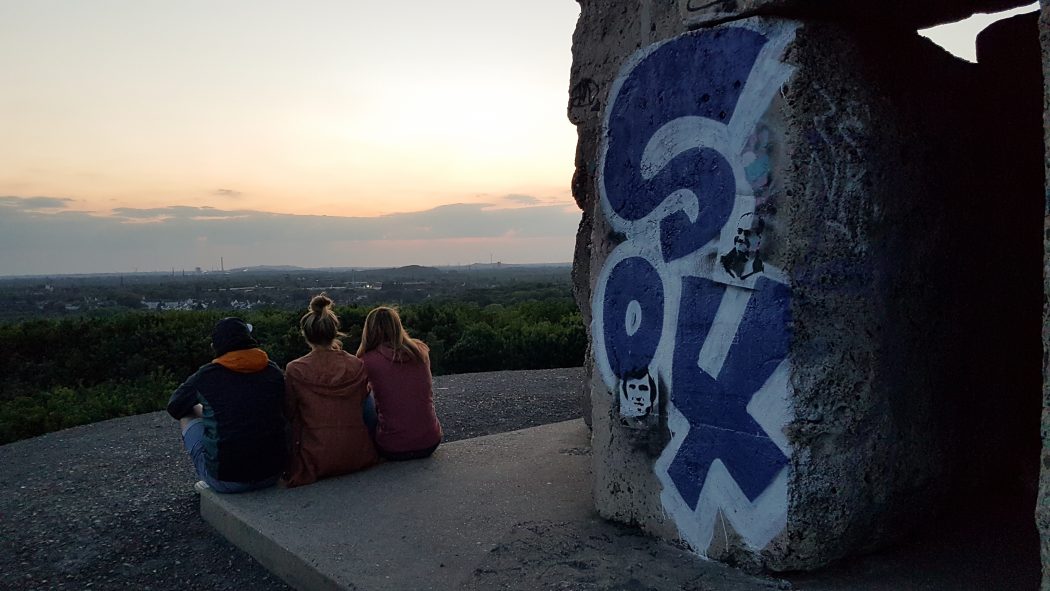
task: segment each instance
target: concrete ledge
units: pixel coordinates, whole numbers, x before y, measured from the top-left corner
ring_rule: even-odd
[[[589,433],[581,421],[571,421],[537,428],[457,442],[440,447],[431,460],[383,464],[367,471],[294,489],[273,489],[245,495],[221,495],[210,492],[201,495],[201,515],[218,531],[292,586],[301,589],[444,589],[460,587],[472,577],[478,564],[496,547],[517,523],[530,520],[566,521],[592,513],[588,459]]]
[[[201,515],[225,537],[257,559],[268,569],[296,589],[389,589],[394,590],[571,588],[575,589],[634,588],[716,588],[726,590],[776,589],[774,581],[756,579],[638,534],[635,530],[602,521],[594,514],[590,489],[589,431],[581,419],[446,444],[429,460],[384,464],[366,471],[294,489],[274,489],[241,495],[201,494]]]

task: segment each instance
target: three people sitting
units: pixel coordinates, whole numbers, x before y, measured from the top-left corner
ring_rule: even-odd
[[[199,479],[198,488],[207,487],[223,493],[244,492],[272,486],[282,479],[287,487],[301,486],[328,477],[365,469],[384,459],[403,460],[429,457],[441,442],[442,431],[434,409],[429,350],[422,341],[410,338],[393,308],[379,307],[367,315],[357,356],[342,350],[340,324],[327,295],[313,297],[308,311],[300,320],[300,330],[311,351],[288,364],[283,375],[251,335],[252,326],[237,318],[225,318],[216,325],[211,341],[217,357],[194,374],[173,393],[166,410],[181,423],[184,445],[192,458]]]

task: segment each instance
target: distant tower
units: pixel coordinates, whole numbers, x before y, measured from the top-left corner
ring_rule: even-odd
[[[223,257],[220,257],[220,271],[223,272],[224,272],[224,262]]]

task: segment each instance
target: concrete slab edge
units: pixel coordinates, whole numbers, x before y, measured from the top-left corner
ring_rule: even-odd
[[[206,491],[201,494],[200,511],[202,518],[227,540],[256,559],[265,568],[293,588],[302,591],[341,591],[354,588],[342,586],[336,581],[320,572],[317,568],[280,545],[264,532],[252,527],[229,507],[221,507],[217,501],[215,492]]]

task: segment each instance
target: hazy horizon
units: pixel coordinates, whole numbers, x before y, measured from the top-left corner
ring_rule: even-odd
[[[151,275],[185,277],[200,275],[248,273],[280,273],[292,270],[307,272],[336,272],[377,271],[394,270],[415,267],[440,270],[457,270],[475,267],[483,268],[512,267],[518,268],[523,267],[535,268],[572,267],[573,261],[508,263],[501,261],[483,261],[461,262],[444,265],[421,265],[412,263],[404,265],[390,266],[328,266],[312,267],[296,265],[271,265],[266,263],[249,266],[226,267],[221,258],[218,267],[206,268],[135,269],[128,271],[115,271],[76,273],[52,273],[0,275],[0,280],[83,277],[120,277],[140,275]]]
[[[413,264],[443,266],[491,260],[511,264],[563,262],[571,257],[580,214],[576,207],[538,203],[525,207],[515,206],[522,196],[510,196],[492,204],[449,204],[422,211],[364,217],[277,214],[250,210],[223,210],[209,207],[121,208],[106,217],[68,209],[66,201],[39,198],[0,197],[0,275],[87,274],[175,269],[213,268],[222,257],[227,268],[267,265],[289,265],[305,267],[395,267]],[[46,231],[47,249],[39,246]],[[91,244],[89,252],[81,246]]]

